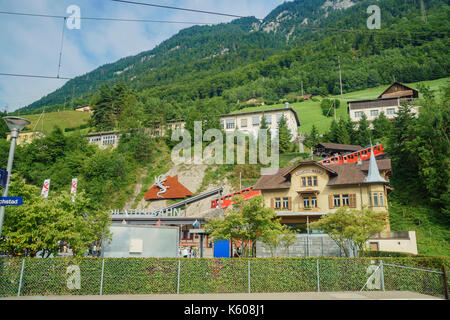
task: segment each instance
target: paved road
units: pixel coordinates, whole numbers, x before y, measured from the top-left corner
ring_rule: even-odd
[[[375,291],[371,292],[310,292],[288,293],[257,293],[247,294],[243,293],[231,294],[169,294],[137,295],[106,295],[100,296],[96,295],[78,296],[38,296],[14,297],[2,298],[8,300],[443,300],[441,298],[405,291]]]

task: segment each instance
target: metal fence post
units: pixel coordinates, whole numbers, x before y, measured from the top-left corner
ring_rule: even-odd
[[[23,259],[21,271],[19,283],[18,292],[17,296],[19,297],[21,292],[22,283],[24,270],[25,263],[25,259]]]
[[[383,265],[383,261],[381,259],[380,262],[380,270],[381,286],[382,290],[385,291],[384,275]]]
[[[320,292],[320,280],[319,265],[319,261],[317,258],[317,291]]]
[[[449,300],[448,291],[448,286],[447,281],[446,270],[444,265],[442,265],[443,282],[444,286],[444,296],[446,300]]]
[[[103,259],[102,262],[101,280],[100,287],[100,295],[102,295],[103,287],[104,271],[104,267],[105,259]]]
[[[178,263],[178,269],[177,284],[177,294],[179,294],[180,280],[180,272],[181,260],[179,260]]]
[[[248,260],[248,293],[251,293],[251,284],[250,275],[251,277],[250,268],[250,260]]]

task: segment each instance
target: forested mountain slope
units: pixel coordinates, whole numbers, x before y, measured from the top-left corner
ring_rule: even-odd
[[[382,0],[375,3],[381,8],[381,30],[368,30],[366,24],[368,16],[367,8],[373,1],[327,0],[300,0],[285,3],[276,8],[262,21],[252,17],[239,19],[232,22],[211,26],[195,26],[181,31],[152,50],[102,66],[91,72],[67,82],[64,86],[20,111],[22,113],[39,112],[39,108],[46,106],[50,109],[61,108],[62,104],[74,97],[73,105],[89,103],[101,85],[123,82],[142,95],[159,99],[171,105],[165,116],[170,119],[182,117],[186,105],[200,106],[199,100],[217,99],[225,106],[217,111],[222,112],[240,108],[242,102],[251,98],[261,98],[267,103],[275,103],[287,95],[300,93],[302,83],[305,92],[315,94],[337,94],[339,90],[339,58],[341,62],[344,93],[388,83],[394,80],[408,82],[437,79],[449,75],[449,53],[450,11],[447,1],[439,0],[425,1],[425,17],[422,13],[419,0]]]

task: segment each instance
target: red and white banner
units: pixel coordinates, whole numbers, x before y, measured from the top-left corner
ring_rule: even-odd
[[[43,184],[43,189],[42,187],[41,195],[44,197],[42,198],[47,198],[48,196],[50,183],[50,179],[46,179]]]
[[[78,180],[77,178],[73,178],[72,180],[71,193],[74,197],[76,195],[77,187]]]

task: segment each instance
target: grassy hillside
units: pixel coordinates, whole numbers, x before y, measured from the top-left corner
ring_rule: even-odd
[[[22,116],[22,117],[31,121],[31,124],[24,129],[27,130],[40,130],[47,134],[53,130],[57,125],[63,130],[66,128],[72,128],[77,127],[83,124],[86,124],[90,117],[90,114],[86,112],[72,111],[61,111],[59,112],[44,113],[41,117],[41,114],[28,115]]]
[[[299,132],[310,132],[313,125],[316,126],[320,133],[325,133],[328,129],[334,117],[324,117],[320,108],[321,97],[315,97],[316,102],[311,100],[297,103],[290,104],[291,107],[295,109],[298,114],[301,124],[299,128]],[[347,101],[370,99],[375,99],[388,87],[387,85],[348,93],[343,95],[344,98],[341,102],[341,106],[336,111],[336,119],[348,117],[347,108]],[[437,90],[446,83],[450,82],[450,77],[429,81],[424,81],[405,84],[417,90],[418,84],[423,84],[428,86],[433,90]],[[235,111],[235,113],[262,110],[268,110],[278,108],[283,108],[285,104],[278,104],[276,105],[270,105],[255,107],[250,107]],[[335,95],[330,97],[339,99],[340,95]]]

